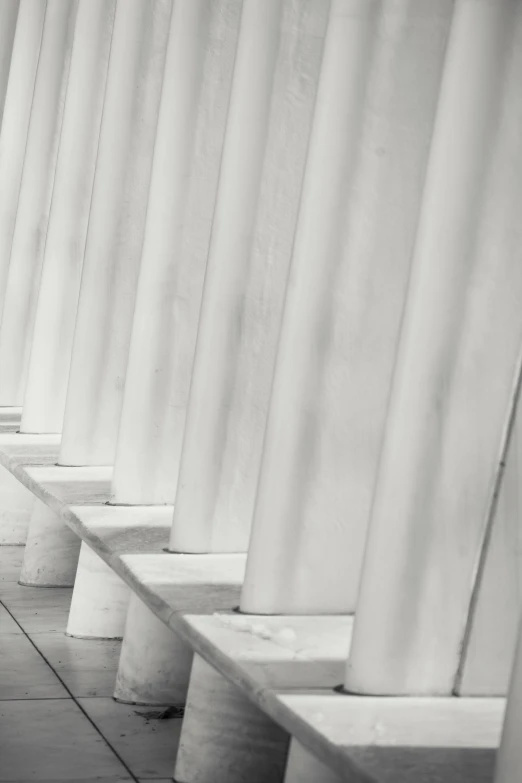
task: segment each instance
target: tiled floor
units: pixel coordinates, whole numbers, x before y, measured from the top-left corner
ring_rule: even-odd
[[[171,780],[181,724],[180,720],[160,720],[151,715],[151,708],[118,704],[111,697],[118,662],[119,642],[71,639],[64,634],[72,590],[27,588],[17,584],[23,553],[23,547],[0,546],[0,783],[58,783],[63,780],[69,783],[121,783],[127,781],[166,783]]]

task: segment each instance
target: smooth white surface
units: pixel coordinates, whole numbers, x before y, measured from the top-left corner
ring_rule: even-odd
[[[34,502],[34,496],[8,471],[3,466],[0,470],[0,545],[25,543],[27,536],[27,532]]]
[[[240,690],[232,685],[196,654],[194,660],[177,758],[173,778],[180,783],[279,783],[282,779],[288,744],[288,736],[242,695]]]
[[[136,287],[142,247],[153,151],[161,90],[172,0],[145,2],[141,0],[121,0],[116,10],[91,207],[65,411],[60,462],[66,465],[113,465],[123,393]]]
[[[172,550],[189,552],[246,551],[248,541],[285,288],[321,58],[328,6],[321,0],[246,0],[243,8],[217,198],[203,296],[170,546]]]
[[[58,512],[63,510],[69,504],[103,504],[107,498],[112,475],[112,468],[108,466],[91,466],[67,467],[54,464],[39,465],[35,462],[34,464],[26,463],[24,470],[26,477],[27,484],[32,487],[34,492],[49,500],[49,505],[53,505]],[[33,436],[36,440],[39,436]]]
[[[339,773],[342,780],[378,781],[384,783],[468,783],[472,781],[491,783],[505,705],[504,699],[456,698],[436,697],[432,698],[392,697],[379,698],[352,696],[317,691],[305,693],[279,693],[275,698],[285,725],[294,731],[300,742],[320,760]]]
[[[491,534],[480,576],[477,580],[475,599],[468,623],[468,637],[464,645],[456,691],[462,695],[506,695],[514,657],[518,623],[522,608],[522,487],[520,479],[521,472],[522,418],[518,413],[511,437],[499,499],[493,521]]]
[[[24,552],[24,558],[20,578],[20,583],[28,586],[51,587],[68,587],[74,584],[80,549],[80,541],[56,513],[36,497],[32,509]]]
[[[240,607],[248,613],[333,613],[354,610],[388,398],[438,94],[452,3],[404,0],[384,4],[363,0],[334,0],[331,9],[286,297],[263,451],[246,578]]]
[[[27,137],[46,8],[46,2],[30,0],[21,0],[17,21],[0,135],[0,180],[2,184],[0,191],[0,321],[4,303],[4,299],[12,245]]]
[[[90,638],[113,639],[122,638],[130,595],[129,587],[82,541],[66,633],[71,636],[82,638]]]
[[[19,0],[5,0],[0,5],[0,124],[2,119],[10,68],[19,7]]]
[[[0,405],[21,405],[23,401],[32,338],[55,174],[55,169],[63,117],[78,0],[47,0],[42,42],[39,58],[15,222],[0,331]]]
[[[116,0],[79,0],[69,76],[50,212],[40,288],[25,392],[21,432],[61,432],[62,427],[81,275],[91,200]]]
[[[178,0],[173,7],[147,214],[143,253],[139,279],[113,482],[113,503],[174,503],[205,269],[207,259],[241,8],[241,0]]]
[[[511,783],[519,779],[522,762],[522,753],[520,739],[520,727],[522,719],[522,648],[520,626],[517,647],[515,652],[512,670],[509,684],[508,699],[504,722],[500,747],[497,757],[497,765],[495,777],[495,783]]]
[[[450,694],[454,687],[479,559],[505,448],[508,425],[518,377],[522,339],[522,271],[517,250],[522,240],[522,150],[519,140],[522,129],[522,103],[518,77],[522,63],[522,6],[509,0],[479,3],[463,0],[457,5],[448,47],[407,302],[395,370],[356,615],[353,641],[346,679],[348,691],[379,694]]]
[[[184,617],[189,639],[196,651],[311,753],[319,764],[311,768],[315,773],[324,764],[343,780],[416,783],[420,780],[426,783],[468,783],[473,780],[490,783],[506,700],[493,698],[395,697],[362,697],[333,692],[344,669],[350,638],[351,617],[265,617],[217,613],[212,616]]]
[[[136,553],[121,553],[118,564],[126,581],[150,608],[159,617],[178,633],[180,626],[179,619],[186,614],[207,615],[217,611],[230,610],[238,604],[240,588],[244,574],[245,556],[238,554],[229,555],[223,554],[191,555]]]
[[[351,616],[269,616],[247,615],[230,612],[214,612],[212,616],[194,616],[188,613],[183,617],[188,636],[195,649],[214,665],[229,679],[263,707],[265,702],[264,695],[265,691],[279,690],[283,691],[321,688],[329,690],[340,684],[350,645],[353,620]]]
[[[124,633],[114,693],[114,698],[120,701],[143,704],[182,705],[186,700],[193,654],[192,649],[150,611],[135,593],[131,593]]]

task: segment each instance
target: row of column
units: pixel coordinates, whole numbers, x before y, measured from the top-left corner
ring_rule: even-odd
[[[21,433],[61,434],[59,465],[112,465],[111,504],[173,505],[169,549],[186,553],[248,553],[240,610],[251,614],[356,614],[345,688],[361,694],[505,694],[520,611],[517,399],[522,331],[519,235],[522,103],[517,86],[522,54],[522,9],[518,0],[416,0],[152,0],[5,0],[0,10],[0,405],[23,405]],[[38,501],[32,511],[23,580],[32,584],[72,584],[80,545],[55,515]],[[31,546],[39,545],[38,573],[31,569]],[[516,695],[510,706],[510,722],[519,721]]]

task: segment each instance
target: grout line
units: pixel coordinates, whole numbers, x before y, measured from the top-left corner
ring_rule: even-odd
[[[135,783],[140,783],[137,777],[104,735],[71,691],[62,678],[55,670],[48,660],[6,605],[0,599],[0,605],[4,607],[11,617],[21,630],[24,635],[54,674],[67,692],[70,698],[76,705],[108,747],[120,762]],[[29,699],[19,700],[22,701],[29,701]],[[52,701],[57,701],[60,699],[52,699]]]

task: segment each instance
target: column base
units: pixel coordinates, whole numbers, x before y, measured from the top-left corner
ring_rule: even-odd
[[[289,740],[288,735],[260,710],[243,696],[241,692],[196,654],[193,664],[174,777],[178,783],[279,783],[283,780]]]
[[[132,592],[126,621],[114,695],[116,701],[133,704],[175,706],[184,705],[186,700],[193,654],[192,649],[156,617],[153,612]]]
[[[82,541],[66,633],[69,636],[88,639],[122,639],[130,592],[123,580],[97,555]]]
[[[25,545],[32,511],[35,499],[33,494],[5,468],[0,467],[0,545]]]
[[[39,587],[70,587],[74,584],[80,548],[80,540],[55,512],[38,499],[34,497],[34,504],[29,525],[20,579],[20,585]]]
[[[290,746],[284,783],[342,783],[341,778],[329,768],[323,764],[310,753],[296,740],[292,738]]]

